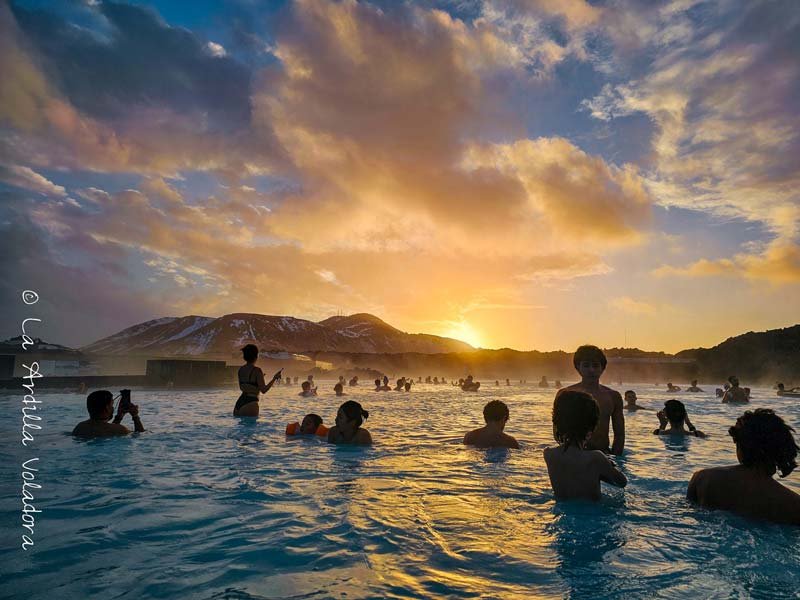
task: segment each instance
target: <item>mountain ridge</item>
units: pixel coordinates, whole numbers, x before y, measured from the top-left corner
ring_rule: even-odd
[[[232,313],[216,318],[195,315],[159,318],[134,325],[81,348],[81,352],[112,355],[140,353],[175,356],[235,355],[245,343],[256,343],[263,351],[316,352],[321,351],[387,353],[418,352],[428,354],[475,351],[472,346],[459,340],[427,334],[411,334],[403,332],[367,312],[348,316],[333,316],[318,322],[287,316],[246,313]]]

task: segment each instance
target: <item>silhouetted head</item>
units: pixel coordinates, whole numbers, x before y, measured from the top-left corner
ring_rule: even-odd
[[[381,380],[379,379],[375,379],[375,383],[376,387],[380,387],[381,385]]]
[[[87,411],[92,419],[107,419],[113,416],[113,394],[107,390],[96,390],[89,394],[86,401]]]
[[[797,466],[795,459],[800,449],[797,445],[792,434],[795,431],[770,409],[759,408],[752,411],[746,411],[737,421],[735,425],[729,428],[729,433],[735,441],[737,448],[737,457],[742,465],[750,467],[761,467],[773,475],[777,469],[782,477],[789,475]]]
[[[728,382],[734,387],[739,385],[739,381],[737,377],[735,375],[731,375],[728,379]]]
[[[406,382],[404,386],[405,390],[406,391],[410,391],[412,385],[411,382]]]
[[[341,382],[340,382],[336,384],[335,383],[334,390],[337,395],[341,395],[343,392],[343,386]]]
[[[783,383],[778,383],[777,385],[777,389],[781,391],[784,391],[785,389],[785,387]]]
[[[370,413],[362,408],[361,404],[353,400],[349,400],[341,405],[338,410],[336,419],[336,423],[340,428],[349,423],[353,423],[356,429],[368,418],[369,414]]]
[[[607,359],[603,352],[599,347],[592,345],[583,345],[578,348],[573,357],[573,364],[575,368],[583,377],[595,375],[599,378],[599,376],[605,369],[607,365]]]
[[[673,427],[680,427],[686,419],[687,413],[685,406],[681,401],[672,399],[665,402],[664,407],[664,413],[667,419]]]
[[[254,344],[247,344],[241,349],[243,357],[246,362],[250,362],[254,361],[258,358],[259,352],[258,347]]]
[[[692,380],[691,383],[692,387],[696,387],[698,382],[698,380]]]
[[[625,390],[624,397],[625,401],[629,404],[634,404],[637,400],[637,396],[635,391],[631,390],[627,390],[626,392]]]
[[[304,417],[300,427],[300,433],[305,434],[312,434],[316,433],[317,429],[323,424],[323,419],[318,415],[313,413],[309,413]]]
[[[384,385],[387,385],[389,381],[389,377],[384,375],[383,380]]]
[[[486,423],[492,422],[505,421],[509,419],[510,415],[508,407],[504,402],[497,400],[492,400],[485,405],[483,412],[484,419]]]
[[[599,417],[599,408],[597,403],[591,395],[581,391],[567,391],[558,395],[554,403],[552,419],[554,427],[554,436],[556,441],[566,446],[574,444],[581,447],[589,435],[595,430]]]
[[[305,392],[306,392],[310,391],[311,387],[311,383],[308,381],[303,381],[301,385],[302,390]]]

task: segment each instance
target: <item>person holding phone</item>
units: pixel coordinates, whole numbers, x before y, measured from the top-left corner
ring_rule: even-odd
[[[263,372],[259,367],[255,366],[259,353],[258,347],[253,344],[248,344],[242,348],[243,357],[246,362],[238,371],[238,380],[240,389],[242,393],[236,402],[233,412],[234,416],[258,417],[259,413],[259,394],[268,392],[276,381],[282,378],[283,368],[276,372],[268,383],[266,383]]]
[[[87,410],[91,418],[76,425],[72,433],[74,436],[87,438],[126,435],[132,432],[120,423],[126,413],[132,416],[136,433],[145,431],[138,413],[138,406],[131,402],[130,390],[120,390],[120,401],[116,417],[109,423],[114,413],[114,396],[109,390],[97,390],[87,395]]]

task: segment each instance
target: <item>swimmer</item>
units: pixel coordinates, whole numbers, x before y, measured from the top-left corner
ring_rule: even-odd
[[[346,395],[348,395],[343,392],[343,385],[341,381],[336,384],[335,383],[334,389],[336,396],[339,397]]]
[[[759,518],[779,523],[800,525],[800,496],[775,480],[774,475],[777,470],[782,478],[787,476],[797,467],[796,458],[799,449],[792,434],[794,430],[770,409],[757,409],[753,411],[746,411],[728,431],[735,443],[739,465],[709,468],[696,472],[690,480],[686,498],[707,508],[731,511],[745,516]]]
[[[146,431],[139,417],[138,406],[130,402],[130,390],[122,390],[120,394],[123,398],[119,405],[116,417],[114,417],[114,396],[109,390],[95,390],[86,397],[86,407],[90,418],[77,424],[73,430],[72,435],[78,437],[90,438],[99,437],[109,437],[129,434],[130,430],[120,423],[126,413],[131,415],[136,433]],[[127,397],[127,402],[124,402],[124,397]],[[109,422],[113,418],[113,422]]]
[[[412,385],[412,381],[409,380],[405,382],[404,387],[404,388],[406,392],[410,392]]]
[[[538,382],[538,387],[543,388],[548,388],[550,387],[546,376],[542,376],[542,377],[539,383]]]
[[[601,410],[594,398],[586,392],[568,388],[556,396],[552,414],[554,438],[558,442],[558,446],[548,448],[543,451],[550,481],[557,500],[578,499],[599,500],[601,495],[601,481],[620,487],[625,487],[627,483],[626,477],[602,451],[589,449],[588,445],[601,415]]]
[[[338,410],[336,418],[336,425],[330,429],[328,436],[327,441],[334,444],[347,443],[361,445],[368,445],[372,444],[371,434],[368,430],[361,428],[361,424],[368,418],[369,414],[357,401],[349,400],[341,405]]]
[[[323,424],[323,419],[318,414],[311,413],[304,416],[302,423],[299,424],[295,422],[287,425],[286,431],[286,435],[312,435],[327,436],[329,430]]]
[[[394,391],[403,391],[405,386],[406,381],[404,376],[396,381],[396,385],[394,389]]]
[[[663,410],[657,412],[657,416],[659,420],[659,427],[652,432],[656,435],[693,435],[697,437],[708,437],[703,432],[696,429],[691,422],[689,418],[684,404],[678,400],[672,399],[665,402]],[[670,427],[667,428],[668,423]]]
[[[724,396],[724,390],[721,388],[716,388],[715,393],[716,393],[716,397],[721,398]]]
[[[728,379],[730,386],[725,392],[722,398],[722,403],[747,403],[749,400],[745,390],[739,386],[739,381],[737,377],[732,374]]]
[[[498,387],[500,385],[499,380],[496,380],[495,382],[495,386]]]
[[[509,418],[509,411],[506,404],[498,400],[493,400],[486,404],[483,410],[483,414],[486,425],[482,427],[469,432],[463,437],[463,444],[475,446],[479,448],[502,447],[519,449],[519,445],[516,439],[503,432]]]
[[[677,386],[675,386],[670,382],[671,383],[667,383],[667,390],[665,390],[669,393],[673,393],[680,392],[681,388]]]
[[[359,380],[358,376],[353,376],[349,381],[348,385],[352,387],[357,386],[358,384],[358,380]]]
[[[463,391],[477,391],[481,385],[480,382],[475,382],[472,375],[468,375],[466,380],[460,380],[460,386]]]
[[[317,389],[311,387],[311,381],[307,380],[301,383],[301,391],[297,396],[306,397],[311,397],[317,395]]]
[[[579,391],[588,393],[594,398],[600,408],[600,414],[597,426],[586,445],[586,449],[599,450],[617,455],[623,454],[625,440],[625,426],[622,397],[617,391],[600,384],[600,379],[607,365],[607,360],[603,352],[598,347],[590,345],[578,347],[573,358],[573,365],[581,376],[581,382],[559,390],[556,395],[556,401],[562,393],[569,391]],[[613,444],[609,444],[609,424],[613,427],[614,439]]]
[[[560,380],[556,380],[554,384],[554,387],[558,389],[560,389],[562,386],[562,384]]]
[[[691,386],[686,389],[687,392],[698,393],[696,392],[701,392],[705,391],[697,386],[698,380],[692,380],[691,385]]]
[[[283,368],[276,372],[267,384],[262,370],[255,365],[260,351],[255,344],[247,344],[241,350],[246,364],[239,368],[238,373],[239,386],[242,393],[236,402],[233,412],[233,416],[252,416],[257,417],[259,413],[259,394],[268,392],[276,381],[282,377]]]
[[[507,378],[506,381],[506,386],[510,386],[511,385],[510,383],[510,379]]]
[[[636,404],[638,399],[635,391],[631,390],[627,390],[624,395],[625,405],[625,409],[629,411],[644,410],[650,410],[645,407],[640,406]]]

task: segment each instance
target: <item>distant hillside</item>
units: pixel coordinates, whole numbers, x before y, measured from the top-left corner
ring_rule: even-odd
[[[763,332],[751,332],[731,338],[710,349],[701,348],[685,350],[678,353],[676,357],[694,359],[697,363],[699,371],[722,380],[735,373],[742,379],[763,381],[769,383],[780,380],[788,382],[800,382],[800,324],[791,327]]]
[[[39,338],[32,338],[33,344],[29,345],[24,350],[22,346],[23,340],[22,336],[17,336],[0,342],[0,354],[19,354],[24,352],[31,353],[41,353],[45,354],[49,353],[68,354],[73,353],[78,354],[77,350],[61,345],[46,342]]]
[[[135,325],[82,348],[85,353],[118,355],[127,354],[142,354],[166,356],[235,356],[245,343],[255,343],[263,350],[279,350],[291,352],[316,352],[321,351],[379,353],[417,352],[427,354],[472,351],[473,347],[461,341],[425,334],[409,334],[392,327],[375,316],[363,313],[344,317],[332,317],[318,323],[293,317],[237,313],[217,318],[194,316],[162,318]]]

